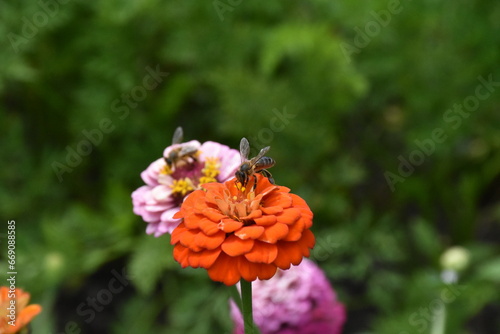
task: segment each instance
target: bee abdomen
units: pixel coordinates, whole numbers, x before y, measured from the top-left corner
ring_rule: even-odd
[[[269,168],[273,166],[274,166],[275,162],[274,159],[270,158],[271,157],[264,156],[259,159],[255,165],[255,167],[260,168]]]

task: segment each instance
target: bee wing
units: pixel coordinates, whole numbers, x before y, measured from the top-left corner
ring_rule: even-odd
[[[246,161],[248,158],[250,147],[248,140],[244,137],[243,137],[240,142],[240,149],[241,161],[242,163]]]
[[[182,127],[178,126],[174,132],[172,139],[172,144],[178,144],[182,142],[183,138],[183,131]]]
[[[182,156],[189,154],[193,154],[194,153],[198,150],[195,146],[191,145],[186,145],[184,144],[181,148],[179,155]]]
[[[253,165],[255,164],[269,151],[270,147],[271,146],[267,146],[260,150],[259,154],[253,158],[251,160],[251,164]]]

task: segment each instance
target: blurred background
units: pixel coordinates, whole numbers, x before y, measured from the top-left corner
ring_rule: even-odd
[[[169,235],[156,238],[145,234],[146,223],[132,213],[131,192],[143,184],[139,174],[169,146],[175,127],[183,126],[186,139],[214,140],[237,149],[242,136],[248,137],[255,152],[268,144],[277,163],[272,172],[275,180],[306,199],[315,214],[313,231],[319,240],[311,258],[325,271],[348,313],[343,333],[430,333],[435,315],[446,307],[446,333],[500,333],[500,66],[500,3],[491,0],[357,1],[164,1],[154,0],[127,1],[35,0],[0,2],[0,108],[1,156],[2,268],[6,268],[6,221],[16,220],[18,286],[32,293],[32,302],[41,304],[45,310],[33,321],[33,333],[231,333],[226,288],[209,280],[204,270],[184,270],[172,260]],[[451,246],[464,246],[470,259],[457,259],[461,268],[451,298],[443,281],[441,255]]]

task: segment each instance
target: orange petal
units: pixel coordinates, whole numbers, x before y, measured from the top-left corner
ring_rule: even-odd
[[[251,282],[257,279],[259,269],[258,264],[255,264],[246,260],[247,259],[242,259],[238,264],[238,270],[241,276],[247,281]]]
[[[292,199],[289,194],[287,194],[278,192],[276,193],[272,193],[270,196],[266,197],[264,201],[262,206],[267,207],[274,206],[278,206],[283,208],[287,208],[291,206],[292,206]]]
[[[218,186],[214,187],[210,185],[207,187],[205,187],[206,183],[203,187],[208,190],[211,190],[205,192],[205,200],[209,203],[216,204],[216,201],[219,199],[223,198],[222,195],[222,191],[223,187]]]
[[[296,221],[301,217],[301,212],[299,209],[293,208],[289,208],[284,210],[281,214],[276,216],[278,222],[283,223],[289,225],[293,224]]]
[[[247,239],[256,239],[258,238],[264,233],[265,229],[263,226],[258,226],[254,225],[252,226],[247,226],[243,227],[234,233],[234,235],[238,236],[239,238],[244,240]]]
[[[21,289],[15,289],[16,299],[16,305],[18,308],[19,309],[23,309],[28,305],[30,297],[30,294],[26,292],[25,292]]]
[[[182,221],[173,231],[171,235],[171,242],[170,240],[171,245],[177,244],[179,241],[182,234],[187,231],[187,229]]]
[[[209,191],[213,193],[220,193],[223,189],[224,188],[223,184],[216,182],[210,182],[212,183],[207,183],[203,184],[203,188],[207,190],[207,194]]]
[[[275,275],[277,271],[277,267],[275,265],[271,264],[255,264],[259,266],[258,278],[261,280],[267,280],[271,278]]]
[[[32,319],[42,311],[42,307],[40,305],[36,304],[31,304],[33,305],[29,305],[22,310],[20,315],[20,319],[18,319],[18,324],[20,329],[21,328],[28,324]]]
[[[243,240],[234,235],[229,235],[231,236],[227,237],[221,246],[222,250],[228,255],[233,257],[237,256],[242,255],[249,252],[253,248],[254,244],[254,239],[249,239]]]
[[[249,198],[251,201],[248,207],[249,207],[250,212],[252,212],[259,209],[261,205],[262,199],[263,196],[260,194],[251,199]]]
[[[266,226],[274,224],[277,220],[277,219],[275,216],[271,215],[267,215],[259,218],[254,219],[255,223],[260,226]]]
[[[7,287],[1,286],[0,289],[0,304],[3,301],[8,300],[9,288]]]
[[[282,269],[289,269],[292,264],[297,265],[302,261],[303,255],[300,247],[294,242],[285,242],[281,241],[277,243],[278,251],[277,257],[273,263],[278,267]]]
[[[268,207],[261,207],[262,212],[267,215],[275,215],[281,213],[283,210],[284,209],[280,206],[270,206]]]
[[[298,241],[302,248],[305,249],[306,247],[310,249],[312,249],[315,245],[315,239],[314,235],[311,231],[307,229],[306,231],[305,229],[302,235],[302,238]]]
[[[210,278],[215,281],[221,282],[228,286],[236,284],[241,278],[238,268],[238,264],[240,260],[239,257],[230,257],[224,253],[221,253],[214,263],[207,271]]]
[[[258,209],[252,211],[246,216],[239,217],[241,218],[239,219],[246,220],[252,220],[256,218],[258,218],[262,216],[262,211]]]
[[[199,232],[199,230],[186,230],[180,237],[179,243],[195,252],[201,251],[203,249],[195,243],[195,238]]]
[[[176,261],[184,268],[185,268],[190,265],[189,264],[188,259],[189,259],[190,251],[187,247],[185,247],[180,244],[176,244],[173,250],[173,256]]]
[[[263,187],[260,189],[256,189],[255,193],[260,195],[263,197],[273,196],[273,193],[278,193],[279,191],[279,186],[272,185],[264,188]]]
[[[304,208],[301,208],[302,213],[301,218],[302,219],[304,220],[304,224],[305,228],[311,228],[311,227],[313,224],[313,216],[312,212],[308,209]]]
[[[184,204],[180,207],[188,207],[192,208],[193,212],[199,214],[203,214],[204,211],[207,207],[207,205],[205,197],[203,196],[204,197],[199,197],[192,201],[188,204],[186,203],[182,203]]]
[[[248,261],[256,263],[264,263],[269,264],[273,262],[276,258],[278,253],[278,249],[276,245],[258,241],[256,241],[251,251],[245,254],[245,257]]]
[[[225,188],[228,190],[231,196],[239,196],[237,195],[241,193],[240,192],[236,186],[236,180],[237,179],[233,178],[224,183]]]
[[[221,212],[226,215],[228,215],[230,214],[229,209],[229,203],[222,199],[219,198],[215,199],[216,204]]]
[[[181,210],[180,210],[174,214],[173,217],[175,219],[179,219],[184,217],[184,212]]]
[[[280,187],[270,183],[269,179],[259,174],[256,174],[257,178],[257,185],[255,189],[255,193],[258,194],[263,193],[269,188],[274,188],[278,189]]]
[[[230,233],[235,231],[239,229],[243,226],[243,223],[229,218],[223,218],[218,224],[218,229],[223,231],[226,233]]]
[[[204,210],[203,211],[203,215],[207,217],[209,219],[215,222],[217,222],[226,217],[226,216],[222,214],[219,210],[208,207],[205,206]]]
[[[266,280],[272,278],[276,273],[277,267],[271,264],[259,263],[253,263],[246,260],[242,259],[239,263],[238,269],[241,275],[245,280],[249,281],[253,281],[257,278],[262,280]]]
[[[284,269],[288,269],[290,266],[290,264],[296,265],[300,264],[303,257],[307,257],[310,255],[310,251],[314,246],[315,242],[315,238],[313,234],[310,230],[304,230],[301,239],[295,242],[284,242],[282,241],[278,242],[278,257],[274,262],[279,268]]]
[[[220,246],[224,241],[226,237],[226,233],[222,232],[224,231],[219,231],[219,232],[210,236],[208,236],[201,232],[199,232],[195,235],[194,240],[193,239],[195,245],[202,249],[212,250]],[[191,246],[190,249],[195,250]]]
[[[279,186],[279,191],[283,193],[288,193],[290,192],[290,188],[288,188],[284,186]]]
[[[201,219],[208,219],[203,216],[204,215],[192,213],[186,213],[184,217],[184,224],[187,229],[195,229],[199,228],[199,223]]]
[[[195,206],[195,203],[201,200],[203,201],[205,196],[205,192],[201,190],[197,190],[193,192],[186,196],[183,202],[183,205],[181,205],[181,210],[184,206],[184,208],[190,207],[190,208]]]
[[[294,194],[290,194],[291,197],[293,201],[293,205],[294,207],[298,207],[305,208],[310,211],[310,209],[308,205],[305,201],[304,199],[303,199],[299,196]],[[312,215],[312,212],[311,213]]]
[[[290,226],[289,227],[288,235],[282,240],[284,241],[296,241],[300,239],[305,228],[304,223],[304,219],[301,218],[292,225]]]
[[[216,233],[220,231],[218,224],[210,220],[205,217],[204,217],[199,220],[198,225],[199,229],[205,234],[208,236],[214,235]]]
[[[190,252],[188,259],[189,266],[196,268],[201,267],[206,269],[211,267],[216,260],[219,255],[220,255],[221,251],[220,247],[212,250],[206,250],[199,252]]]
[[[266,226],[265,229],[264,233],[258,239],[264,242],[273,244],[287,236],[289,229],[287,225],[281,223],[277,223],[275,224],[270,226]]]

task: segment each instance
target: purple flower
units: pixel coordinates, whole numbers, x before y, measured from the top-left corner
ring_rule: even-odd
[[[167,233],[171,233],[179,223],[181,219],[174,219],[173,215],[179,211],[180,205],[188,194],[197,189],[204,183],[213,182],[224,182],[233,177],[240,164],[240,155],[238,151],[221,144],[209,141],[202,144],[194,140],[185,143],[173,144],[164,150],[164,157],[169,157],[172,151],[187,148],[194,153],[177,160],[169,166],[163,157],[150,164],[148,168],[141,173],[141,177],[146,185],[139,188],[132,193],[133,212],[141,216],[148,225],[146,229],[146,234],[153,234],[157,237]]]
[[[345,307],[336,299],[336,295],[328,280],[320,268],[310,260],[304,259],[299,266],[293,266],[288,270],[279,270],[273,278],[264,281],[256,280],[253,285],[253,311],[254,321],[263,334],[340,334],[346,318]],[[240,311],[232,299],[230,303],[232,317],[235,324],[234,334],[244,334],[243,320]]]

